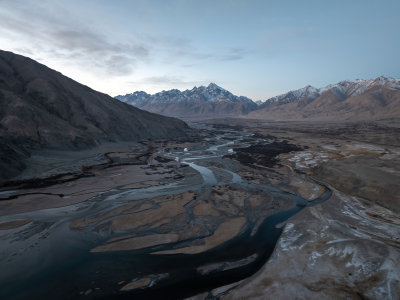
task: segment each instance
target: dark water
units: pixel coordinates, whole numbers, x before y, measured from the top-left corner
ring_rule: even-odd
[[[174,245],[160,246],[140,251],[128,251],[109,253],[91,253],[87,251],[87,242],[75,242],[73,246],[66,241],[59,240],[58,243],[65,243],[65,249],[69,249],[67,253],[56,253],[60,256],[58,261],[36,273],[34,277],[24,275],[2,283],[1,299],[77,299],[77,291],[86,290],[90,287],[98,287],[102,290],[87,296],[81,296],[86,298],[113,299],[177,299],[186,297],[243,279],[253,274],[262,267],[271,255],[283,228],[275,227],[306,207],[300,198],[300,204],[290,209],[277,213],[266,218],[255,235],[251,236],[251,225],[240,235],[225,243],[204,253],[188,255],[179,254],[175,255],[150,255],[149,252],[171,249]],[[151,288],[130,292],[119,292],[121,286],[116,283],[128,278],[143,277],[152,274],[161,274],[169,272],[169,277],[161,280]],[[213,263],[239,260],[254,254],[259,254],[253,262],[238,268],[201,275],[196,269],[200,266]],[[332,192],[328,191],[314,202],[317,203],[326,200]]]
[[[90,253],[89,250],[102,243],[98,235],[90,232],[73,232],[68,229],[69,218],[62,222],[55,222],[56,228],[51,229],[58,234],[49,235],[49,246],[43,255],[48,256],[36,261],[31,261],[25,266],[24,261],[12,265],[19,270],[7,270],[7,273],[14,275],[8,277],[0,276],[0,299],[75,299],[81,297],[85,299],[177,299],[186,297],[241,280],[253,274],[262,267],[271,255],[282,231],[277,225],[284,222],[307,206],[311,206],[326,200],[332,193],[328,190],[318,199],[310,203],[301,198],[278,190],[274,192],[295,200],[297,205],[289,209],[267,217],[259,227],[255,235],[251,236],[254,224],[248,224],[246,229],[243,233],[219,246],[203,253],[187,255],[183,254],[169,255],[150,255],[149,253],[156,251],[173,249],[174,244],[163,245],[136,251],[126,251],[106,253]],[[257,253],[257,258],[247,265],[224,271],[216,271],[203,275],[198,272],[197,268],[208,264],[240,260]],[[150,288],[129,292],[120,292],[121,287],[133,279],[164,273],[169,273],[168,277],[162,279]],[[203,167],[199,167],[204,180],[203,189],[214,184],[215,178],[208,178],[210,171]],[[79,295],[79,291],[84,291],[90,288],[94,290],[89,296]],[[111,205],[107,203],[99,203],[90,208],[92,212],[97,208],[101,212],[101,205]],[[218,146],[213,148],[213,155],[220,150]],[[118,285],[121,280],[126,283]],[[247,187],[246,183],[241,184]]]

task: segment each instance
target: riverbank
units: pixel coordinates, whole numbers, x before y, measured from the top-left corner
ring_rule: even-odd
[[[400,294],[400,270],[395,262],[399,260],[400,250],[400,217],[398,213],[399,168],[400,154],[397,134],[399,126],[391,123],[342,123],[280,122],[272,123],[257,121],[244,123],[239,120],[234,126],[241,126],[261,134],[268,133],[305,148],[301,151],[280,155],[280,161],[284,163],[287,172],[296,172],[302,180],[307,182],[307,176],[327,184],[333,191],[333,196],[327,201],[306,209],[290,219],[283,232],[270,259],[256,274],[238,283],[212,290],[200,295],[196,299],[211,297],[223,299],[259,299],[267,296],[272,298],[283,299],[303,298],[308,299],[336,299],[340,298],[359,299],[397,299]]]
[[[350,148],[340,140],[321,140],[287,130],[221,125],[213,127],[197,124],[202,131],[198,140],[152,144],[151,151],[144,155],[137,152],[115,152],[107,155],[118,165],[94,166],[85,170],[95,175],[30,190],[30,194],[19,188],[3,196],[25,194],[9,200],[0,201],[0,205],[8,205],[9,213],[0,218],[0,236],[3,240],[0,264],[5,267],[0,279],[3,284],[2,296],[15,299],[34,298],[127,298],[150,299],[162,297],[174,299],[196,295],[238,298],[260,297],[264,292],[273,294],[278,283],[288,289],[288,298],[298,285],[312,284],[316,290],[318,282],[302,280],[300,267],[296,269],[297,263],[305,262],[311,273],[323,272],[323,265],[337,263],[338,272],[331,274],[332,279],[342,283],[349,260],[354,261],[361,257],[361,268],[368,264],[362,257],[364,251],[375,251],[367,245],[342,260],[325,258],[344,253],[351,243],[358,245],[360,238],[365,236],[364,230],[371,233],[368,238],[386,244],[391,254],[390,259],[396,258],[395,239],[381,236],[384,230],[396,230],[397,214],[390,215],[378,206],[366,207],[363,231],[354,231],[355,222],[341,215],[348,216],[361,206],[346,210],[346,205],[363,202],[333,187],[316,175],[319,168],[350,155],[365,155],[356,147]],[[43,201],[50,191],[70,196],[79,194],[89,198],[70,204],[59,196]],[[285,258],[298,275],[296,279],[285,273],[276,273],[279,269],[275,261]],[[395,155],[393,147],[384,151],[380,147],[372,151],[379,159]],[[37,206],[23,212],[19,203],[24,198],[27,208],[32,200]],[[309,255],[321,259],[316,265],[309,265]],[[35,272],[26,274],[23,281],[16,280],[27,268]],[[381,277],[378,286],[392,280],[386,275]],[[241,161],[241,153],[252,156],[252,161]],[[387,259],[379,254],[382,264],[387,266]],[[332,288],[336,296],[344,290]],[[318,231],[319,236],[309,236],[311,231]],[[341,224],[341,238],[337,230],[337,223]],[[363,294],[369,291],[360,289],[356,292]],[[303,293],[313,298],[314,293]],[[347,243],[346,236],[352,236]]]

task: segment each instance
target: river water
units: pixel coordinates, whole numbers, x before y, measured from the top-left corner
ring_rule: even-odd
[[[233,170],[207,166],[204,162],[221,157],[232,152],[233,147],[249,145],[242,140],[247,140],[252,134],[227,131],[210,140],[209,144],[199,148],[167,153],[166,155],[196,170],[201,176],[201,183],[192,185],[182,180],[167,185],[126,191],[114,190],[80,204],[62,208],[32,212],[10,217],[6,219],[32,219],[35,226],[20,230],[1,237],[0,276],[0,299],[74,299],[82,296],[79,291],[100,287],[102,291],[99,298],[144,299],[174,299],[189,296],[246,278],[257,271],[269,258],[282,231],[281,224],[308,205],[314,205],[330,197],[330,190],[310,204],[304,199],[269,186],[256,186],[245,181]],[[278,193],[294,200],[296,205],[266,218],[259,227],[255,234],[251,234],[252,228],[248,228],[238,236],[206,252],[193,255],[149,255],[155,250],[114,252],[108,253],[91,253],[90,249],[104,242],[106,238],[89,231],[71,231],[68,226],[71,220],[107,211],[131,201],[192,190],[200,191],[221,184],[228,184],[249,189],[263,189],[271,193]],[[118,293],[120,287],[115,283],[130,278],[144,277],[153,274],[168,274],[150,288],[129,293]],[[206,264],[240,260],[247,257],[256,257],[250,263],[228,270],[206,274],[202,274],[197,271],[198,267]],[[6,255],[11,251],[18,251],[25,248],[16,259],[11,261],[5,261]],[[164,246],[158,246],[156,250],[169,250],[175,244],[169,244]],[[223,180],[217,180],[216,170],[226,173]],[[10,243],[10,238],[15,237],[15,241]],[[28,244],[34,242],[34,247]]]

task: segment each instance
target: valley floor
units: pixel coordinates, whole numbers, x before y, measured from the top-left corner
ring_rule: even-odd
[[[0,190],[0,282],[3,287],[0,296],[10,299],[43,298],[135,298],[250,299],[270,298],[287,299],[353,298],[358,299],[397,299],[400,295],[400,270],[396,262],[400,261],[400,199],[398,194],[400,178],[400,127],[389,122],[373,123],[283,123],[252,120],[208,120],[204,123],[192,124],[200,133],[185,142],[161,141],[156,143],[128,146],[112,152],[91,153],[72,162],[54,159],[44,178],[27,179],[45,164],[43,155],[28,164],[32,167],[16,181]]]

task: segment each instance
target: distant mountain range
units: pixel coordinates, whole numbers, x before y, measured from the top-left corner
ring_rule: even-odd
[[[49,148],[54,149],[80,149],[95,146],[103,142],[134,141],[175,138],[186,134],[187,124],[180,120],[158,115],[144,111],[116,100],[109,96],[93,90],[29,58],[4,51],[0,51],[0,179],[11,177],[24,167],[20,159],[29,155],[31,149]]]
[[[190,90],[180,91],[176,89],[161,92],[151,95],[141,91],[135,92],[131,94],[117,96],[116,99],[148,111],[165,115],[186,118],[199,118],[232,116],[245,115],[257,108],[257,104],[247,97],[237,96],[211,82],[206,88],[205,86],[195,87]]]
[[[175,89],[150,95],[142,91],[115,97],[119,100],[149,111],[171,116],[175,116],[188,119],[213,117],[215,118],[228,116],[233,117],[241,117],[272,120],[302,120],[306,119],[319,120],[351,120],[388,118],[400,116],[400,79],[389,78],[382,76],[374,79],[364,80],[344,81],[321,88],[309,86],[280,95],[266,100],[254,102],[249,98],[236,96],[213,83],[206,87],[202,86],[181,92]]]
[[[366,80],[359,79],[352,81],[344,81],[324,87],[319,89],[311,86],[289,92],[269,99],[259,105],[258,109],[252,112],[248,117],[275,120],[319,119],[322,120],[365,120],[396,117],[400,117],[400,79],[389,78],[382,76],[374,79]]]

